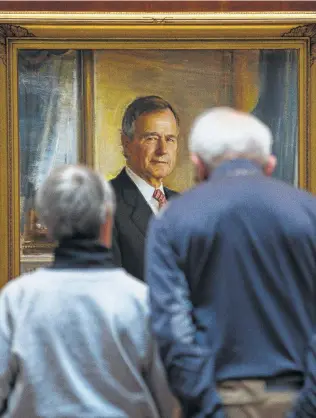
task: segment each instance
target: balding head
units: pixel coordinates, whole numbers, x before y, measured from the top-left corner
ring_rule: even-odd
[[[218,107],[206,111],[195,120],[189,138],[189,149],[193,155],[203,162],[208,169],[210,171],[222,161],[228,159],[245,158],[256,161],[264,167],[271,161],[272,135],[270,130],[266,125],[253,115],[235,110],[227,107]],[[274,170],[275,162],[272,170]]]

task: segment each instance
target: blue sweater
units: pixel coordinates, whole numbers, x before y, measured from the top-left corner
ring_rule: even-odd
[[[146,269],[146,279],[150,288],[153,328],[159,343],[161,355],[167,371],[172,389],[180,399],[186,417],[223,417],[221,401],[216,391],[216,383],[230,379],[265,378],[295,373],[305,374],[306,351],[316,325],[316,199],[309,194],[278,181],[264,176],[259,167],[246,160],[235,160],[223,164],[214,171],[212,178],[174,200],[163,213],[151,222],[148,241]],[[310,381],[314,390],[304,391],[300,400],[300,410],[307,401],[316,417],[316,363],[314,355]]]

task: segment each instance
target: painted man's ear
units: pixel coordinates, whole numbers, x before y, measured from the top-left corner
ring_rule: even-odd
[[[127,159],[128,155],[128,151],[129,147],[130,139],[128,136],[123,133],[121,133],[121,141],[123,152],[124,157]]]

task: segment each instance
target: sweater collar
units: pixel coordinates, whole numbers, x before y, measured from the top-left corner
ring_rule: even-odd
[[[76,268],[83,269],[114,268],[116,267],[113,261],[112,251],[100,243],[99,241],[91,239],[72,238],[60,241],[54,252],[54,260],[51,266],[54,269],[71,269]]]

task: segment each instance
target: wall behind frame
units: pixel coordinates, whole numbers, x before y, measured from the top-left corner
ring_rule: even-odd
[[[79,1],[49,1],[0,1],[0,11],[79,11],[114,12],[162,12],[166,11],[183,12],[242,12],[251,11],[255,12],[266,11],[316,11],[316,1],[159,1],[161,0],[153,1]]]

